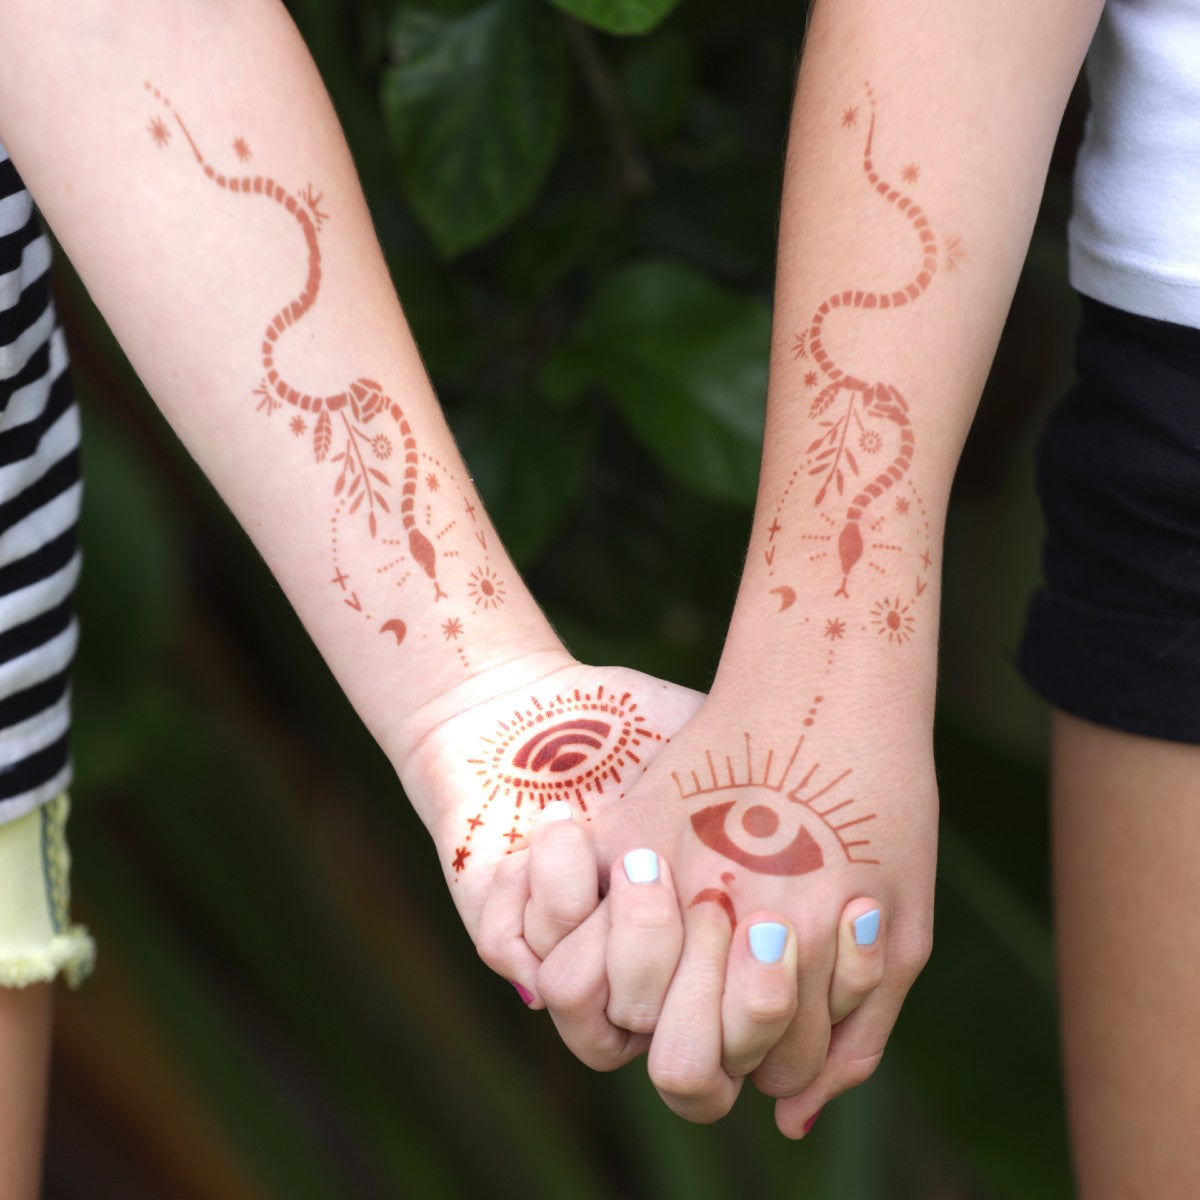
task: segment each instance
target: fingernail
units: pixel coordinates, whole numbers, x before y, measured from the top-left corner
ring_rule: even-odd
[[[514,987],[524,1004],[528,1006],[532,1004],[534,1000],[534,995],[521,985],[519,983],[513,982],[512,986]]]
[[[818,1109],[805,1123],[803,1127],[803,1132],[806,1136],[815,1124],[823,1109]]]
[[[547,803],[539,814],[539,822],[546,823],[572,819],[573,813],[570,802],[560,800]]]
[[[852,924],[854,939],[858,946],[869,946],[874,944],[878,935],[880,920],[880,910],[876,908],[855,919]]]
[[[749,927],[748,938],[752,955],[759,963],[772,964],[779,962],[783,955],[787,939],[787,926],[774,922],[762,922]]]
[[[627,877],[632,884],[646,884],[656,882],[660,876],[658,857],[652,849],[636,849],[627,853],[624,857],[624,867]]]

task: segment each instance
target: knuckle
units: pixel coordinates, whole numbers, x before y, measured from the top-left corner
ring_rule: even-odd
[[[853,1058],[846,1062],[838,1072],[839,1083],[845,1088],[850,1088],[860,1085],[872,1076],[882,1060],[883,1050],[866,1055]]]
[[[537,977],[537,990],[548,1008],[554,1011],[570,1014],[580,1009],[588,994],[588,988],[576,972],[559,967],[554,960],[547,960],[539,969]]]
[[[906,943],[895,953],[894,960],[897,971],[910,983],[917,978],[930,959],[932,951],[932,935],[924,932]]]
[[[640,1034],[652,1034],[657,1026],[660,1013],[658,1006],[646,1003],[614,1001],[609,1004],[606,1014],[609,1021],[617,1028]]]
[[[663,1096],[685,1103],[690,1111],[701,1106],[708,1098],[711,1088],[711,1073],[703,1064],[674,1054],[656,1056],[652,1054],[648,1067],[648,1073],[652,1083]]]
[[[507,964],[507,942],[504,938],[486,930],[481,930],[479,934],[476,949],[479,958],[492,970],[501,973]]]
[[[798,1094],[808,1088],[818,1078],[823,1062],[800,1062],[785,1064],[773,1063],[769,1061],[759,1067],[752,1076],[755,1088],[772,1099],[781,1099]]]
[[[754,1026],[758,1027],[784,1024],[790,1020],[796,1009],[796,998],[793,992],[776,991],[748,995],[743,1006],[747,1020]]]

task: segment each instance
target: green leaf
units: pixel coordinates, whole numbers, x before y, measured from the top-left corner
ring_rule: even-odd
[[[546,6],[533,0],[494,0],[472,8],[400,6],[391,25],[390,44],[394,64],[384,72],[381,102],[402,189],[416,217],[441,252],[452,256],[487,241],[526,209],[540,189],[564,132],[570,82],[566,49],[560,24]]]
[[[606,32],[619,35],[642,34],[654,29],[675,9],[681,0],[551,0],[557,7],[584,22]]]
[[[591,385],[606,392],[630,428],[668,472],[694,490],[723,500],[752,505],[757,482],[765,401],[771,315],[765,302],[724,289],[688,267],[665,261],[645,261],[616,270],[601,285],[570,339],[549,358],[540,380],[547,394],[563,403]]]
[[[505,545],[518,568],[527,565],[555,532],[578,499],[596,438],[595,424],[584,412],[563,412],[532,399],[469,409],[453,426],[472,476]]]

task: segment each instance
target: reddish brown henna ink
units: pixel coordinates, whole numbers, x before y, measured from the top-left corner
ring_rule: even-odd
[[[394,451],[390,437],[382,431],[371,434],[367,427],[378,415],[389,417],[405,455],[399,512],[410,556],[434,585],[436,600],[446,597],[438,578],[437,557],[432,542],[417,526],[415,514],[419,458],[416,437],[403,411],[375,380],[357,377],[341,392],[318,396],[298,390],[282,377],[276,362],[276,346],[286,331],[302,319],[316,302],[321,280],[321,256],[318,233],[328,216],[320,207],[322,197],[309,186],[295,194],[267,175],[224,174],[205,157],[182,117],[166,96],[147,82],[146,88],[167,109],[191,150],[202,173],[216,186],[232,193],[260,197],[281,206],[296,222],[306,245],[309,266],[303,289],[270,319],[263,335],[260,354],[265,377],[254,393],[260,397],[259,408],[271,414],[282,402],[314,415],[313,452],[317,462],[325,461],[332,447],[336,420],[345,447],[329,459],[342,465],[334,485],[334,494],[343,499],[346,518],[365,511],[369,535],[374,539],[378,531],[378,514],[392,511],[384,489],[391,487],[390,477],[369,460],[387,460]],[[167,144],[171,131],[158,114],[148,128],[158,146]],[[240,162],[250,158],[250,148],[241,136],[232,145]],[[403,622],[396,619],[383,624],[381,631],[397,634],[397,645],[402,639]],[[294,433],[304,433],[303,419],[296,417],[290,425]],[[354,610],[363,611],[356,595]]]
[[[890,427],[894,450],[890,461],[852,494],[835,539],[842,578],[835,594],[848,599],[850,577],[869,549],[896,550],[900,548],[882,544],[872,546],[864,523],[875,500],[907,478],[916,444],[905,399],[893,384],[856,377],[837,364],[826,348],[825,324],[830,315],[840,309],[883,310],[903,307],[919,299],[931,284],[939,265],[938,240],[925,213],[911,197],[881,177],[872,158],[877,109],[872,89],[866,85],[869,118],[862,159],[863,176],[875,193],[906,218],[916,239],[918,262],[909,280],[892,290],[845,289],[834,292],[817,307],[805,331],[796,337],[794,356],[812,358],[817,369],[805,372],[804,387],[815,388],[821,375],[828,381],[810,403],[810,417],[819,422],[822,433],[807,447],[808,473],[820,481],[813,503],[820,508],[832,495],[843,496],[851,479],[862,475],[857,454],[872,456],[884,449],[884,431]],[[962,256],[959,238],[950,238],[945,243],[944,267],[951,270]],[[921,176],[917,165],[909,162],[900,172],[903,182],[914,185]],[[842,127],[855,128],[859,109],[849,106],[843,113]]]
[[[702,890],[694,896],[688,905],[689,909],[704,903],[714,903],[723,909],[730,923],[731,932],[736,929],[737,923],[736,910],[731,896],[724,890],[710,887]]]
[[[869,856],[869,838],[859,836],[876,815],[872,812],[860,813],[862,802],[844,794],[850,769],[829,775],[821,771],[821,763],[803,755],[805,736],[800,737],[786,763],[776,773],[773,751],[757,761],[749,734],[744,735],[744,754],[719,756],[707,753],[704,768],[672,775],[681,798],[720,797],[718,801],[692,812],[690,822],[699,840],[722,857],[760,875],[796,876],[822,869],[831,854],[848,863],[878,864],[878,860]],[[817,696],[804,723],[811,727],[822,698]]]
[[[463,832],[462,847],[468,851],[481,839],[490,839],[492,849],[506,854],[524,845],[533,817],[550,801],[565,800],[586,819],[590,803],[604,796],[619,798],[625,786],[624,773],[632,767],[640,771],[644,748],[665,739],[645,722],[631,693],[613,693],[601,686],[592,691],[577,689],[544,701],[532,697],[528,706],[500,722],[495,733],[484,738],[478,755],[467,760],[476,770],[483,801]],[[451,865],[456,872],[462,869],[457,858]]]

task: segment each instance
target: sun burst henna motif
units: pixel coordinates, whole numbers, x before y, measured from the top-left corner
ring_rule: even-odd
[[[532,697],[529,706],[500,723],[495,733],[482,739],[480,752],[468,761],[474,768],[484,800],[462,838],[468,847],[486,840],[495,851],[507,853],[522,846],[534,816],[551,801],[564,800],[586,817],[591,803],[601,796],[617,798],[623,793],[625,772],[631,768],[640,770],[644,748],[664,739],[645,723],[631,694],[610,692],[601,686],[592,691],[577,689],[544,702]]]

